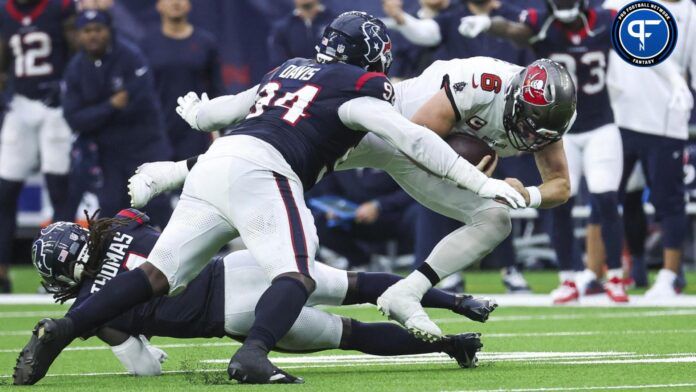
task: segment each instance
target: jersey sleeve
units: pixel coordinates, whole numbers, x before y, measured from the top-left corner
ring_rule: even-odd
[[[377,72],[365,72],[356,79],[354,86],[354,91],[359,95],[372,97],[389,102],[391,104],[393,104],[394,98],[394,90],[393,86],[385,74]]]

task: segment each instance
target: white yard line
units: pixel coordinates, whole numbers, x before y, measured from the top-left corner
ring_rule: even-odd
[[[239,346],[242,344],[240,343],[232,341],[233,342],[222,342],[200,343],[190,343],[168,344],[153,344],[156,346],[163,349],[180,348],[214,347],[222,347]],[[110,347],[105,345],[101,345],[99,346],[86,346],[68,347],[62,351],[89,351],[110,350]],[[0,349],[0,353],[19,353],[22,348],[17,348],[15,349]]]
[[[653,384],[609,386],[589,386],[567,387],[554,387],[532,388],[499,389],[475,390],[442,391],[440,392],[541,392],[564,391],[596,390],[600,390],[643,389],[687,388],[696,386],[696,383],[673,383],[671,384]]]
[[[601,312],[574,314],[529,315],[520,315],[496,316],[495,311],[486,322],[530,321],[535,320],[566,320],[589,319],[616,319],[642,317],[644,318],[651,317],[682,316],[696,316],[696,309],[671,309],[669,310],[643,311],[611,312]],[[471,321],[463,317],[451,318],[436,318],[432,320],[437,323],[468,323]]]
[[[19,318],[32,318],[55,317],[60,317],[65,315],[66,311],[45,310],[47,311],[12,311],[4,312],[0,311],[0,319]]]

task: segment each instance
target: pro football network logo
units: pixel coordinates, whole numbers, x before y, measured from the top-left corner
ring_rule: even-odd
[[[665,7],[658,3],[650,1],[639,1],[628,4],[619,10],[612,26],[612,44],[617,54],[623,59],[632,65],[644,67],[656,65],[668,58],[677,43],[677,26],[674,17]]]

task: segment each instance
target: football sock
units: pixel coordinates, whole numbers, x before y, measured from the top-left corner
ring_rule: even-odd
[[[289,277],[279,277],[273,281],[271,285],[260,298],[255,309],[255,319],[244,345],[260,343],[267,352],[274,348],[276,344],[290,329],[298,317],[309,296],[306,288],[299,280]]]
[[[76,211],[71,208],[76,204],[70,200],[70,197],[76,197],[70,193],[69,175],[45,174],[45,179],[52,207],[54,212],[53,217],[54,222],[62,221],[73,222],[75,219]]]
[[[643,190],[627,193],[624,198],[623,212],[624,233],[627,247],[632,256],[642,258],[644,254],[645,244],[645,240],[647,236],[647,219],[643,207],[643,199],[642,201]]]
[[[375,304],[378,297],[391,286],[403,278],[395,274],[383,273],[359,272],[354,287],[350,287],[343,303],[345,305],[353,304],[370,303]],[[446,292],[435,288],[432,288],[426,292],[420,303],[425,307],[435,308],[452,309],[456,301],[455,295]]]
[[[621,257],[623,237],[623,230],[621,218],[618,212],[618,196],[617,192],[607,192],[598,194],[590,194],[590,200],[593,211],[595,209],[599,216],[599,223],[601,226],[601,234],[604,245],[606,256],[606,262],[608,269],[612,270],[621,268]]]
[[[98,292],[89,297],[75,308],[69,311],[67,317],[73,321],[75,336],[80,336],[98,327],[136,306],[152,298],[152,287],[145,272],[140,267],[116,276]]]
[[[350,333],[341,341],[340,348],[344,350],[355,350],[369,354],[386,356],[442,352],[447,349],[447,343],[445,339],[440,340],[434,343],[426,342],[415,337],[402,327],[392,323],[363,323],[356,320],[351,320]]]
[[[23,186],[23,182],[0,179],[0,263],[9,263],[12,256],[12,245],[16,227],[16,219],[18,200],[20,194]]]

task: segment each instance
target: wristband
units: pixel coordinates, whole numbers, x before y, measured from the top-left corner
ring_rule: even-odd
[[[540,205],[542,201],[542,197],[539,188],[535,186],[524,187],[528,191],[530,202],[529,200],[529,205],[526,207],[533,208],[538,208]]]

